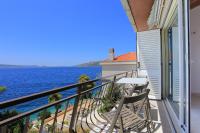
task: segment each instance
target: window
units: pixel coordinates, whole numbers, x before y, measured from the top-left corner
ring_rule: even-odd
[[[173,17],[172,23],[168,29],[168,62],[169,70],[168,68],[169,76],[169,90],[167,95],[168,99],[169,100],[172,107],[177,116],[178,117],[179,117],[180,97],[180,89],[179,68],[179,41],[178,24],[178,17],[177,12],[174,18]]]

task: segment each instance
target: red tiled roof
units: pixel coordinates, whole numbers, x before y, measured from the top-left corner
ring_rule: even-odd
[[[127,61],[136,61],[137,57],[136,56],[136,52],[130,52],[125,54],[115,57],[113,61],[114,62]]]

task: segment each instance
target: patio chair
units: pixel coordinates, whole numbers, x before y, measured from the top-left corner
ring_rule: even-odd
[[[145,91],[147,88],[149,84],[149,82],[145,83],[147,84],[141,85],[132,85],[128,87],[126,87],[124,88],[124,92],[125,94],[130,96],[135,95],[137,95]]]
[[[139,94],[145,91],[147,88],[149,84],[149,82],[148,82],[144,85],[136,85],[133,91],[133,93]]]
[[[146,91],[136,96],[123,96],[116,110],[105,113],[103,115],[107,121],[111,126],[109,128],[108,132],[111,133],[112,133],[114,129],[116,129],[123,133],[132,131],[139,132],[145,128],[147,128],[147,132],[149,133],[151,132],[150,127],[150,125],[151,121],[149,120],[150,108],[148,100],[149,89],[146,90]],[[134,112],[128,108],[127,109],[127,104],[139,102],[140,101],[141,101],[136,112]]]

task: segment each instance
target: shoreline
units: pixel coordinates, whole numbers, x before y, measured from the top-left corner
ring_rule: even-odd
[[[64,121],[67,120],[70,124],[71,117],[72,111],[73,113],[73,107],[75,106],[71,105],[67,108],[65,119]],[[48,125],[52,125],[54,120],[55,113],[53,113],[50,115],[52,116],[44,120],[44,125],[45,125],[44,127]],[[58,124],[62,123],[65,111],[66,110],[63,110],[59,112],[57,116],[57,124]],[[87,100],[93,100],[91,99],[86,99],[82,104],[81,109],[85,108],[86,110],[90,105],[90,101]],[[40,124],[40,121],[38,120],[34,120],[32,121],[33,125],[39,124],[38,123]],[[80,104],[78,107],[79,110],[80,106]],[[69,124],[64,124],[65,126]],[[36,126],[34,126],[32,126],[34,127]],[[85,105],[86,104],[88,105]]]

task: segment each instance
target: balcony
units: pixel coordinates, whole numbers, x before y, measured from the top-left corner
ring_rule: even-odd
[[[17,114],[8,112],[6,116],[0,116],[0,132],[3,133],[37,133],[35,132],[45,133],[49,132],[56,133],[69,133],[67,132],[87,133],[112,132],[118,132],[121,130],[115,126],[112,128],[113,123],[109,123],[104,114],[111,112],[120,106],[120,102],[119,102],[122,97],[122,91],[126,88],[131,88],[131,86],[127,86],[119,84],[115,82],[124,77],[133,77],[135,72],[126,72],[107,77],[101,78],[86,82],[82,83],[75,84],[68,86],[34,94],[27,96],[0,103],[0,111],[5,113],[7,109],[8,110],[14,109],[18,106],[26,106],[29,102],[36,101],[41,98],[46,99],[51,95],[54,95],[66,91],[72,90],[72,89],[76,90],[76,93],[66,97],[63,96],[62,99],[56,100],[53,102],[33,109],[28,111]],[[170,126],[170,122],[168,121],[167,112],[165,111],[165,107],[162,101],[150,100],[150,109],[151,123],[153,128],[149,131],[156,133],[167,133],[172,132]],[[85,87],[91,83],[96,85],[95,87],[86,90]],[[145,125],[141,132],[147,132]],[[122,122],[124,127],[127,124]],[[135,132],[134,130],[129,132]]]

